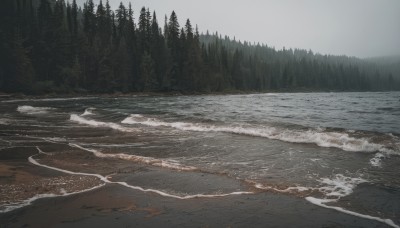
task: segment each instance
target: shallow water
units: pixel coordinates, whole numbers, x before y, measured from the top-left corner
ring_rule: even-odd
[[[207,96],[179,96],[163,97],[155,96],[62,98],[0,100],[0,153],[7,153],[10,148],[33,147],[36,151],[29,154],[32,164],[81,174],[95,175],[106,184],[111,182],[139,190],[150,190],[159,194],[180,199],[195,197],[221,197],[232,194],[255,194],[259,191],[267,191],[298,196],[311,203],[356,216],[374,220],[396,227],[400,221],[400,115],[400,93],[310,93]],[[178,180],[167,185],[156,182],[146,183],[146,188],[138,188],[132,180],[134,172],[125,171],[132,164],[147,167],[155,167],[168,172],[185,172],[189,176],[185,179],[195,178],[191,174],[201,173],[211,175],[223,176],[226,186],[220,188],[203,183],[203,187],[194,189],[184,187]],[[18,200],[2,204],[3,211],[27,204]],[[227,179],[240,183],[240,187],[230,183]],[[71,194],[61,191],[54,196]]]

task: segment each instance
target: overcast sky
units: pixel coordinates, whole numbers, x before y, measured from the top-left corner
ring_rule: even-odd
[[[163,26],[165,13],[169,16],[173,9],[177,14],[181,27],[189,17],[193,25],[198,24],[200,32],[208,31],[213,32],[217,31],[223,35],[227,35],[238,40],[264,43],[279,49],[283,47],[292,48],[310,49],[323,54],[347,55],[361,57],[368,57],[390,55],[400,55],[400,0],[246,0],[203,0],[199,1],[185,0],[136,0],[131,2],[135,11],[135,18],[137,19],[141,7],[145,6],[156,11],[159,22]],[[118,6],[121,0],[109,0],[114,10]],[[122,0],[127,5],[130,0]],[[100,1],[94,0],[96,4]],[[77,0],[83,2],[86,0]]]

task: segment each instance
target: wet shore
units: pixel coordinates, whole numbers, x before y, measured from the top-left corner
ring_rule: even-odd
[[[399,227],[400,222],[399,153],[400,144],[396,117],[398,109],[392,108],[396,94],[388,101],[385,94],[342,94],[326,106],[322,106],[330,95],[286,94],[266,95],[175,97],[81,97],[4,100],[0,102],[0,227],[238,227]],[[369,110],[367,119],[353,117],[355,112],[365,116],[365,110]],[[377,100],[380,106],[365,104]],[[386,119],[384,123],[374,123],[378,120]],[[340,129],[340,125],[351,125]],[[366,102],[359,102],[360,96]]]
[[[1,174],[1,200],[22,200],[30,198],[36,194],[56,194],[36,200],[25,206],[0,215],[0,227],[139,227],[265,227],[386,227],[382,223],[356,217],[316,206],[295,195],[282,194],[258,191],[242,182],[222,175],[210,174],[198,172],[179,172],[146,165],[110,159],[106,161],[95,160],[95,156],[85,153],[72,151],[67,154],[59,154],[56,158],[48,159],[52,155],[40,155],[35,147],[22,148],[2,149]],[[152,192],[145,192],[110,183],[90,191],[66,196],[61,194],[81,191],[102,184],[97,178],[78,175],[71,175],[37,166],[27,162],[28,154],[44,164],[70,170],[79,169],[86,172],[96,171],[113,181],[123,181],[133,186],[139,186],[145,189],[154,188],[180,196],[200,194],[216,194],[216,196],[181,199],[165,196]],[[237,191],[253,191],[249,194],[219,196],[217,195]],[[110,173],[114,168],[108,170],[104,163],[120,166],[117,173]],[[50,145],[46,149],[61,150],[63,146]],[[75,165],[78,160],[83,164],[79,166]]]
[[[164,197],[154,194],[135,191],[117,185],[109,185],[93,191],[72,196],[38,200],[33,205],[4,214],[0,214],[0,222],[3,227],[176,227],[180,226],[189,227],[325,227],[387,227],[381,223],[356,217],[331,210],[318,207],[308,203],[301,199],[295,197],[268,193],[263,193],[252,195],[229,196],[221,198],[180,200]]]

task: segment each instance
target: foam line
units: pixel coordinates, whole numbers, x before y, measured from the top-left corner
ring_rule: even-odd
[[[81,124],[88,125],[94,127],[100,127],[109,128],[120,131],[125,132],[136,132],[137,130],[131,128],[127,128],[115,123],[109,122],[104,122],[93,120],[87,119],[83,117],[76,114],[71,114],[70,119],[72,121]]]
[[[44,152],[37,146],[36,147],[36,148],[39,152],[39,154],[52,155],[52,154]]]
[[[50,194],[40,194],[33,197],[29,199],[22,201],[21,203],[9,205],[1,205],[5,207],[5,209],[1,210],[0,209],[0,213],[4,213],[8,212],[27,206],[31,205],[34,201],[45,198],[65,197],[68,196],[79,194],[91,191],[99,188],[105,185],[106,184],[102,184],[91,188],[80,191],[68,193],[63,193],[62,195]]]
[[[34,155],[30,157],[29,156],[28,161],[31,163],[38,166],[53,170],[61,172],[72,175],[78,175],[89,176],[96,177],[103,181],[104,182],[108,183],[108,181],[105,177],[98,174],[94,174],[78,172],[74,172],[49,166],[41,164],[34,159],[33,157]]]
[[[253,183],[255,188],[266,190],[272,190],[277,192],[288,193],[295,191],[300,192],[308,191],[311,190],[315,190],[316,188],[303,187],[299,186],[295,187],[289,187],[285,189],[280,189],[268,186],[265,186],[261,184],[257,183]]]
[[[80,191],[68,193],[63,193],[62,195],[50,194],[40,194],[33,197],[29,199],[25,200],[20,203],[11,205],[4,205],[5,209],[1,210],[0,209],[0,213],[5,213],[20,208],[30,205],[33,202],[39,199],[45,198],[62,197],[78,194],[91,191],[101,187],[105,185],[105,183],[91,188]],[[53,167],[41,164],[32,157],[36,155],[33,155],[28,158],[29,162],[35,165],[46,168],[65,173],[73,175],[78,175],[93,176],[99,178],[104,182],[104,180],[108,180],[106,178],[100,175],[95,174],[81,173],[73,172]],[[39,147],[36,147],[40,155],[41,154],[48,154],[44,152],[39,148]]]
[[[198,170],[198,168],[191,166],[186,166],[182,165],[177,162],[174,162],[166,160],[158,159],[150,157],[139,156],[135,155],[121,154],[123,153],[115,154],[105,154],[99,151],[92,149],[85,148],[79,145],[70,143],[69,146],[93,153],[96,157],[103,158],[113,158],[125,160],[130,161],[138,162],[154,166],[171,169],[182,171],[191,171]]]
[[[49,110],[53,110],[55,108],[45,107],[34,107],[26,105],[22,105],[24,106],[18,106],[17,111],[24,114],[29,114],[33,115],[38,114],[46,114]]]
[[[324,203],[331,202],[331,200],[323,200],[312,197],[306,197],[305,199],[309,202],[315,205],[326,208],[331,209],[347,214],[354,216],[371,220],[374,220],[388,225],[395,228],[400,228],[400,226],[396,225],[391,219],[384,219],[377,217],[363,214],[347,210],[343,208],[334,206],[329,206],[324,204]]]
[[[178,122],[167,122],[154,118],[148,118],[137,114],[133,114],[126,118],[120,123],[125,124],[139,124],[154,127],[169,127],[185,131],[214,132],[218,132],[238,134],[252,136],[260,137],[294,143],[312,143],[322,147],[332,147],[341,149],[346,151],[359,152],[376,152],[376,151],[393,154],[399,154],[398,152],[387,148],[383,145],[375,143],[369,142],[367,138],[359,138],[351,137],[348,133],[342,132],[336,132],[326,131],[319,129],[300,130],[279,128],[267,126],[260,127],[248,126],[220,126],[200,123]]]
[[[32,155],[28,160],[33,164],[42,167],[72,175],[81,175],[97,177],[98,178],[106,184],[117,184],[125,187],[144,192],[148,192],[155,193],[162,196],[179,199],[183,200],[197,198],[212,198],[230,196],[234,195],[255,194],[252,192],[244,191],[240,191],[228,193],[220,194],[197,194],[193,195],[181,196],[170,194],[159,190],[151,189],[145,189],[141,187],[137,186],[133,186],[128,184],[125,182],[114,182],[109,180],[105,177],[101,175],[97,174],[84,173],[80,172],[74,172],[54,167],[42,164],[41,164],[32,157],[36,155]],[[101,186],[97,186],[96,188],[103,186],[102,184]],[[84,191],[88,191],[90,190],[86,190]]]
[[[85,109],[84,113],[79,116],[84,116],[93,115],[95,114],[91,111],[95,110],[95,108],[89,108]]]
[[[137,190],[144,192],[148,192],[155,193],[162,196],[172,198],[183,200],[198,198],[211,198],[224,197],[229,196],[236,195],[255,194],[252,192],[241,191],[222,194],[197,194],[193,195],[181,196],[170,194],[159,190],[151,189],[145,189],[141,187],[135,186],[130,185],[125,182],[109,182],[111,183],[118,184],[132,189]]]

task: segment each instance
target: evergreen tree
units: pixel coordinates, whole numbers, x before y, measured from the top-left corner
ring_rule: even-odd
[[[266,45],[239,41],[217,33],[200,35],[197,26],[194,30],[189,18],[183,27],[179,26],[176,12],[172,12],[169,18],[165,17],[163,29],[158,24],[156,12],[150,13],[150,9],[143,7],[140,12],[136,26],[131,4],[126,8],[122,2],[116,11],[111,10],[108,0],[103,4],[102,0],[88,0],[84,4],[83,10],[79,8],[75,0],[71,4],[62,0],[2,0],[0,11],[0,91],[15,92],[67,92],[71,90],[96,92],[169,91],[195,92],[232,91],[263,91],[276,90],[287,91],[310,90],[361,91],[400,90],[400,67],[388,67],[357,58],[316,54],[309,50],[289,49],[277,50]]]
[[[72,26],[73,30],[72,29],[74,37],[76,37],[78,34],[78,7],[76,1],[77,0],[73,0],[71,7]]]
[[[116,17],[117,23],[118,36],[121,38],[124,36],[125,32],[126,25],[127,19],[127,11],[123,3],[121,2],[119,7],[117,11]]]
[[[170,71],[170,72],[167,73],[170,75],[170,79],[172,86],[173,89],[177,89],[176,84],[180,78],[180,40],[179,23],[175,12],[173,11],[169,19],[167,41],[171,56],[172,64]]]

